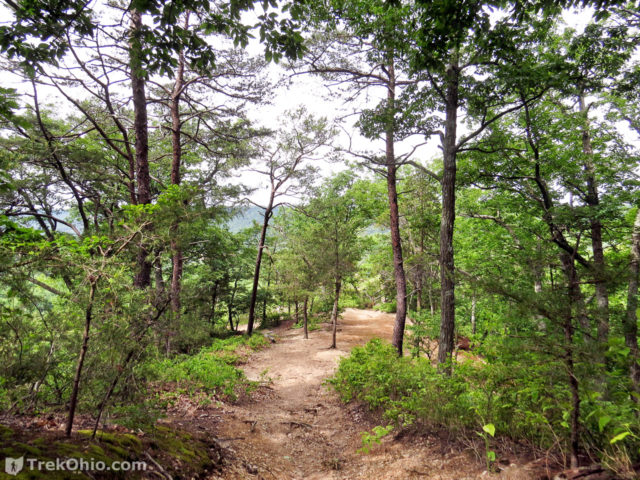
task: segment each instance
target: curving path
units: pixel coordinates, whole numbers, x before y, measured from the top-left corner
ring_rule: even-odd
[[[434,435],[414,435],[409,439],[395,439],[390,435],[368,455],[356,453],[362,444],[360,433],[375,426],[370,415],[360,407],[341,404],[335,393],[324,387],[323,382],[335,369],[340,358],[348,353],[353,346],[363,344],[375,337],[391,339],[394,315],[365,310],[347,309],[339,322],[337,343],[339,349],[329,350],[330,332],[328,328],[310,332],[308,341],[303,338],[301,329],[275,329],[279,341],[270,347],[254,354],[243,368],[248,378],[265,382],[251,397],[233,405],[224,405],[212,430],[233,459],[223,473],[211,475],[210,479],[238,480],[252,479],[301,480],[348,479],[454,479],[477,478],[483,469],[466,454],[449,446],[447,439]]]

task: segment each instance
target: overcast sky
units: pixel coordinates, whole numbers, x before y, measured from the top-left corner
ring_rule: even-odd
[[[340,99],[330,95],[330,91],[319,77],[308,75],[299,75],[291,78],[290,86],[277,88],[271,105],[250,108],[250,117],[258,124],[272,128],[278,128],[278,119],[288,111],[303,105],[312,113],[318,116],[326,117],[329,121],[346,117],[341,125],[351,136],[351,138],[342,130],[336,139],[337,144],[346,149],[350,143],[353,150],[383,151],[384,145],[380,143],[374,144],[359,135],[354,126],[357,116],[348,114],[372,106],[385,94],[381,88],[369,92],[368,98],[362,96],[357,103],[344,104]],[[258,189],[251,197],[254,202],[263,203],[268,195],[265,179],[254,173],[243,171],[234,182],[241,182]],[[578,30],[582,30],[591,17],[591,11],[587,10],[580,13],[568,11],[563,15],[567,25]],[[422,163],[427,163],[432,159],[439,156],[436,138],[427,145],[417,150],[414,158]],[[71,111],[67,104],[60,99],[58,93],[52,90],[47,93],[47,101],[57,103],[60,111]],[[319,166],[323,176],[344,168],[342,164],[320,162]],[[397,145],[397,154],[401,154],[409,150],[414,144],[424,142],[423,138],[414,138]],[[24,89],[18,77],[4,74],[3,86]],[[280,66],[272,64],[268,67],[271,78],[280,78],[289,74]],[[257,41],[252,41],[248,48],[249,52],[256,55],[261,54],[262,48]],[[0,6],[0,19],[5,23],[9,18],[6,7]]]

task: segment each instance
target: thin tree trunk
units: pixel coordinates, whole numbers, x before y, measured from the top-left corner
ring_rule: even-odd
[[[142,48],[140,36],[142,28],[142,14],[135,9],[131,11],[130,72],[134,113],[135,149],[136,160],[137,196],[138,204],[151,204],[151,186],[148,157],[148,123],[144,73],[142,62]],[[149,287],[151,283],[151,272],[152,266],[148,259],[149,250],[142,240],[137,255],[137,270],[134,280],[134,286],[141,288]]]
[[[476,306],[477,302],[475,292],[472,295],[471,314],[471,318],[472,334],[475,335],[476,333]]]
[[[154,269],[154,276],[156,293],[159,297],[163,295],[165,291],[165,284],[163,276],[161,256],[160,252],[156,252],[155,258],[153,263]]]
[[[253,332],[255,317],[255,310],[257,299],[257,295],[259,282],[261,263],[266,240],[266,236],[268,225],[272,212],[274,197],[274,193],[272,190],[270,197],[269,203],[265,211],[257,255],[254,272],[252,290],[250,300],[249,313],[247,329],[247,335],[251,335]]]
[[[583,152],[585,156],[584,168],[587,176],[587,190],[586,201],[592,213],[590,222],[594,272],[595,276],[595,291],[597,306],[597,335],[599,346],[603,347],[607,343],[609,330],[609,303],[605,261],[603,248],[602,233],[602,225],[597,216],[599,208],[599,196],[593,161],[593,153],[588,115],[588,109],[586,108],[584,96],[580,94],[579,99],[579,109],[584,118],[584,122],[582,134]]]
[[[299,301],[297,300],[294,302],[295,306],[295,324],[297,325],[299,322]]]
[[[338,308],[341,286],[341,279],[338,277],[335,282],[335,291],[333,308],[332,313],[332,345],[329,347],[332,349],[336,349],[337,322],[338,312]]]
[[[95,296],[97,279],[90,282],[90,287],[88,303],[85,313],[85,323],[81,348],[77,362],[72,391],[70,399],[68,415],[65,433],[67,437],[71,436],[74,418],[76,409],[83,366],[87,351],[92,317],[92,312]]]
[[[215,282],[214,283],[214,287],[212,297],[212,304],[211,311],[210,322],[213,326],[215,323],[215,318],[217,299],[218,294],[219,282],[217,281]]]
[[[631,254],[629,268],[629,279],[626,314],[624,321],[624,330],[626,346],[630,349],[629,357],[631,382],[635,392],[640,393],[640,366],[637,364],[640,359],[638,344],[637,312],[638,304],[638,288],[640,265],[640,208],[636,214],[632,235],[631,248]]]
[[[231,331],[234,331],[233,316],[233,309],[235,296],[237,289],[238,279],[236,278],[234,282],[234,285],[230,299],[228,303],[228,320],[230,325]]]
[[[453,239],[455,215],[456,159],[457,118],[458,102],[459,70],[455,57],[447,69],[446,106],[446,112],[443,152],[444,169],[442,181],[442,213],[440,231],[440,254],[439,259],[441,287],[441,319],[438,356],[438,363],[443,364],[450,361],[454,348],[455,318],[455,292]]]
[[[415,284],[416,298],[416,311],[421,313],[422,307],[422,302],[423,278],[422,270],[423,269],[419,268],[417,274],[418,277]]]
[[[181,181],[181,159],[182,153],[181,136],[180,101],[184,86],[184,74],[185,62],[184,53],[181,51],[178,58],[178,64],[174,86],[171,96],[170,103],[170,108],[172,141],[171,185],[180,185]],[[177,237],[179,230],[179,216],[171,226],[172,273],[171,284],[171,308],[176,317],[179,317],[181,304],[180,294],[184,260],[182,250]],[[187,12],[184,24],[185,31],[188,27],[189,19],[189,13]]]
[[[303,311],[303,318],[304,338],[308,340],[308,296],[304,296]]]
[[[573,257],[566,253],[561,253],[561,260],[568,283],[568,305],[563,324],[563,328],[565,340],[565,364],[567,371],[572,400],[571,401],[570,426],[570,468],[578,468],[579,438],[579,432],[580,424],[579,420],[580,410],[579,385],[575,372],[574,357],[574,345],[573,306],[579,307],[576,303],[581,297],[579,281]]]
[[[262,310],[262,321],[265,325],[267,322],[267,299],[268,299],[267,295],[270,287],[271,280],[272,264],[268,272],[267,277],[267,283],[263,301]],[[271,262],[272,263],[272,259]]]
[[[392,119],[386,125],[385,139],[386,145],[385,155],[387,171],[387,185],[390,219],[390,230],[394,264],[394,274],[396,286],[396,313],[392,339],[392,343],[401,357],[403,353],[403,343],[407,309],[406,280],[403,263],[402,246],[399,222],[399,215],[396,172],[397,168],[394,147],[395,126]],[[395,109],[395,93],[396,83],[393,59],[390,54],[388,64],[387,107],[390,113],[390,118],[393,119],[393,113]]]
[[[106,406],[118,383],[126,367],[132,358],[135,352],[134,350],[130,350],[121,365],[116,376],[113,380],[98,407],[98,413],[95,420],[94,427],[91,438],[94,439],[96,435],[102,415]]]
[[[434,316],[435,314],[435,306],[433,296],[433,292],[431,287],[429,285],[428,290],[428,295],[430,312],[431,316]]]

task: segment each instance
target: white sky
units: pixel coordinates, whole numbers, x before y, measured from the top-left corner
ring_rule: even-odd
[[[276,90],[272,105],[251,107],[249,111],[250,117],[258,124],[277,129],[277,119],[288,110],[296,109],[299,105],[304,105],[308,111],[318,116],[327,117],[329,121],[342,117],[354,111],[373,106],[376,98],[384,93],[380,90],[370,92],[372,96],[368,101],[362,97],[357,104],[346,105],[340,100],[329,96],[329,91],[320,78],[308,75],[298,75],[292,79],[290,87],[282,87]],[[242,170],[234,181],[243,183],[258,189],[250,198],[257,203],[264,203],[268,194],[265,179],[257,174]],[[354,115],[346,119],[342,126],[353,136],[351,146],[353,150],[381,151],[384,146],[380,143],[374,144],[359,135],[353,125],[358,118]],[[566,25],[581,31],[591,18],[592,10],[568,11],[563,14]],[[417,150],[414,158],[423,164],[440,154],[435,138],[430,144]],[[56,91],[46,92],[47,101],[58,104],[59,111],[72,111]],[[25,88],[18,77],[4,72],[3,86],[17,88],[21,91]],[[320,167],[323,176],[346,167],[341,164],[321,162]],[[416,137],[397,145],[397,155],[406,152],[414,144],[425,140]],[[272,64],[268,67],[270,76],[274,78],[287,74],[283,67]],[[349,144],[349,137],[342,131],[335,141],[345,149]],[[252,41],[248,48],[250,54],[261,54],[262,48],[257,41]],[[0,21],[5,22],[9,20],[8,12],[4,6],[0,4]]]

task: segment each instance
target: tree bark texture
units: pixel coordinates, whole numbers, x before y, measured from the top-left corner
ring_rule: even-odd
[[[453,239],[455,216],[456,160],[457,114],[458,106],[459,73],[458,62],[454,60],[447,68],[446,107],[445,129],[443,151],[444,171],[442,181],[442,211],[440,231],[440,252],[439,257],[441,288],[441,319],[438,356],[438,363],[443,364],[451,360],[454,347],[455,325],[455,292]]]

